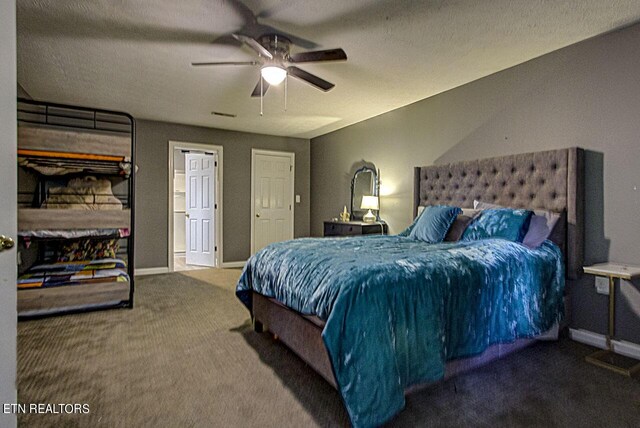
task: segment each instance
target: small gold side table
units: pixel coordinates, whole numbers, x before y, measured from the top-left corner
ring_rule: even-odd
[[[587,356],[586,361],[593,364],[616,372],[631,377],[640,371],[640,360],[626,367],[616,364],[616,359],[625,358],[614,353],[612,342],[615,336],[615,279],[622,280],[632,280],[640,276],[640,267],[611,263],[601,263],[583,268],[585,273],[608,278],[609,282],[609,304],[608,333],[606,339],[606,349],[597,351]]]

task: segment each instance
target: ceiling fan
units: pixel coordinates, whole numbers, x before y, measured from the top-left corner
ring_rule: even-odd
[[[257,39],[241,34],[235,33],[230,36],[248,46],[258,54],[258,59],[254,61],[230,62],[193,62],[191,66],[261,66],[261,76],[251,95],[253,97],[263,96],[271,85],[278,85],[284,81],[289,74],[325,92],[330,90],[336,85],[291,64],[347,60],[347,56],[343,49],[334,49],[305,52],[290,54],[291,40],[281,35],[275,34],[264,34]]]

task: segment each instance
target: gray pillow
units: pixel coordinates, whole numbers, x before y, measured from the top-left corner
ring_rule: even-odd
[[[479,210],[489,209],[502,208],[508,208],[506,207],[501,205],[488,203],[479,201],[477,200],[473,200],[474,209]]]
[[[523,245],[533,249],[538,248],[546,239],[550,239],[561,247],[563,242],[557,234],[562,228],[556,227],[559,223],[562,214],[545,210],[534,210],[534,214],[531,218],[529,228],[522,242]],[[486,209],[505,208],[502,206],[483,202],[474,200],[474,208],[480,210]]]
[[[477,217],[481,212],[481,210],[480,209],[466,208],[462,208],[462,214],[466,216],[470,217],[473,219]]]
[[[469,224],[473,221],[474,217],[466,215],[465,216],[464,211],[458,215],[449,229],[444,239],[445,242],[455,242],[459,241],[463,234]]]
[[[534,211],[534,214],[531,219],[529,229],[523,240],[523,245],[533,249],[539,247],[545,240],[549,238],[560,218],[560,214],[548,211],[540,212],[542,210]]]

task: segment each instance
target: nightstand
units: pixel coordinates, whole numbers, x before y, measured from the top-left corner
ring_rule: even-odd
[[[591,363],[630,377],[640,371],[640,361],[637,361],[626,367],[616,364],[616,359],[622,359],[618,355],[614,353],[612,342],[615,336],[615,279],[621,280],[622,279],[631,281],[636,278],[640,277],[640,267],[611,263],[601,263],[583,268],[585,273],[597,276],[607,277],[609,281],[609,308],[608,331],[606,339],[607,349],[597,351],[587,356],[585,360]]]
[[[387,233],[388,227],[386,223],[377,222],[373,223],[368,223],[357,221],[344,222],[336,221],[324,221],[324,237],[337,236],[351,236],[375,234],[381,235]]]

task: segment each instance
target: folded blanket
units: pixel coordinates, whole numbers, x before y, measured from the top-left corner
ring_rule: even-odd
[[[46,200],[43,204],[43,208],[71,209],[90,210],[121,210],[123,207],[121,201],[113,195],[110,179],[98,179],[92,176],[87,176],[80,178],[76,178],[69,181],[66,187],[56,187],[49,189],[49,194]]]
[[[120,282],[125,281],[129,281],[129,277],[126,271],[126,263],[119,259],[96,259],[98,260],[67,262],[59,262],[48,264],[35,265],[24,274],[18,277],[18,289],[72,285],[80,285],[90,283],[115,281]]]
[[[128,237],[130,234],[129,229],[88,229],[66,230],[46,230],[48,229],[32,230],[18,231],[18,235],[22,237],[39,238],[54,238],[75,239],[87,237],[97,237],[112,238],[116,237],[121,238]]]
[[[87,270],[108,269],[117,268],[126,269],[126,264],[123,260],[114,258],[105,258],[105,259],[65,262],[58,262],[47,264],[43,264],[34,266],[29,269],[29,273],[45,271],[52,272],[58,271],[65,272],[77,272],[83,270]]]

